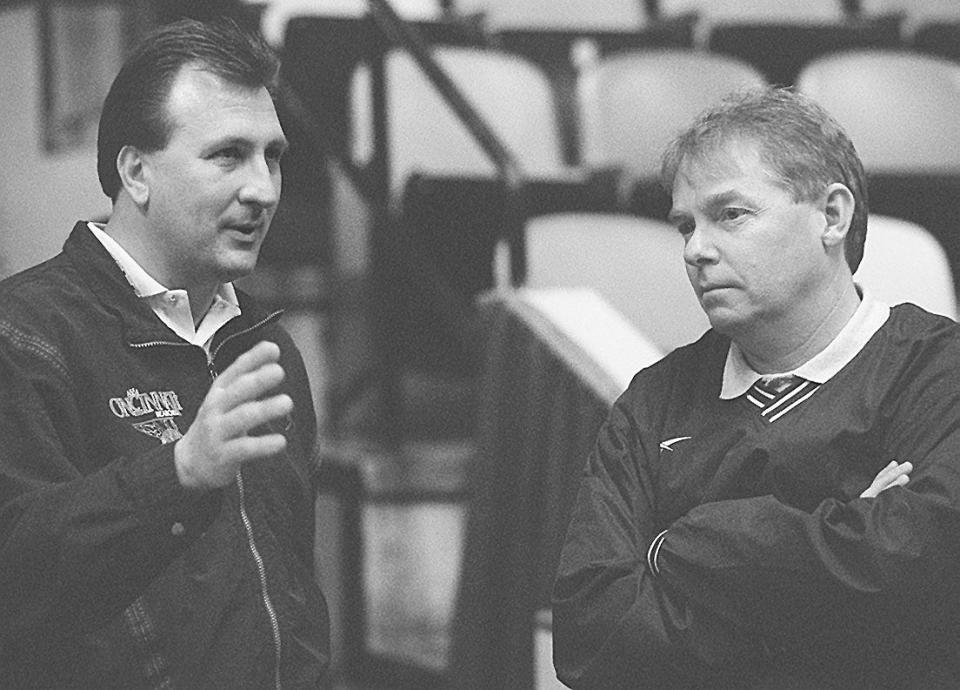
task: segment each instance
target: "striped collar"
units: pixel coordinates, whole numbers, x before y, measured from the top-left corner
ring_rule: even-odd
[[[798,368],[785,374],[791,374],[816,384],[824,384],[854,358],[889,318],[890,306],[873,299],[862,287],[858,286],[862,300],[855,313],[840,332],[826,348]],[[731,340],[724,368],[720,399],[734,399],[746,393],[764,376],[753,370],[747,362],[740,348]]]

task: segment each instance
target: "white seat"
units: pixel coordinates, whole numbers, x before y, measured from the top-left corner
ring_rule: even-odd
[[[860,13],[866,17],[898,14],[904,17],[906,30],[909,35],[918,26],[935,22],[960,22],[960,3],[955,0],[860,0]]]
[[[696,42],[698,46],[706,47],[711,32],[715,27],[727,25],[759,25],[768,24],[791,25],[827,25],[840,23],[846,18],[842,0],[779,0],[775,2],[768,0],[658,0],[660,16],[666,19],[692,14],[696,16]]]
[[[525,233],[528,271],[526,286],[536,288],[561,287],[589,287],[595,290],[664,352],[695,340],[710,326],[688,281],[682,256],[683,240],[673,227],[664,222],[632,216],[613,214],[557,214],[530,219]]]
[[[815,99],[837,119],[851,137],[868,172],[952,174],[960,173],[960,80],[957,65],[949,60],[904,51],[884,50],[857,50],[814,59],[802,69],[797,81],[797,88]]]
[[[261,28],[265,37],[274,45],[281,45],[287,23],[291,18],[300,16],[361,17],[368,13],[369,7],[367,0],[267,0],[261,19]],[[436,20],[440,18],[441,10],[438,0],[391,0],[391,5],[399,15],[409,20]]]
[[[881,215],[870,215],[863,259],[854,279],[881,300],[893,304],[912,302],[934,313],[957,319],[957,301],[952,271],[945,252],[938,240],[926,229],[912,222]]]
[[[641,29],[648,24],[646,14],[642,9],[643,5],[635,0],[603,0],[599,2],[585,2],[581,0],[455,0],[455,9],[461,14],[483,13],[491,27],[498,29],[567,29],[581,31],[608,29],[620,31]]]
[[[533,177],[554,177],[565,173],[550,83],[545,74],[533,63],[518,56],[499,51],[459,47],[438,47],[433,50],[434,57],[505,145],[516,157],[525,173]],[[493,177],[495,166],[407,53],[393,50],[385,58],[391,187],[396,195],[413,172],[442,175]],[[355,73],[352,90],[355,130],[353,140],[353,158],[361,163],[369,160],[373,149],[369,80],[369,71],[364,65]]]
[[[842,0],[781,0],[774,2],[767,0],[659,0],[658,4],[661,16],[667,18],[695,12],[704,20],[710,23],[764,23],[781,22],[800,23],[833,22],[844,20],[845,14]]]
[[[583,125],[583,155],[586,166],[594,168],[622,168],[631,179],[657,178],[661,153],[670,140],[699,113],[726,93],[742,87],[763,85],[765,79],[757,69],[737,59],[690,49],[632,51],[600,60],[594,68],[582,75],[580,88],[581,114]]]

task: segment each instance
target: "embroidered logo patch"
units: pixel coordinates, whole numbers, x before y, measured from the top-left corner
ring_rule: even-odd
[[[142,393],[136,388],[127,389],[126,396],[110,398],[109,405],[111,412],[117,417],[123,419],[134,419],[150,415],[151,419],[132,422],[132,426],[143,434],[159,439],[164,445],[183,437],[174,418],[182,415],[182,408],[175,391],[154,391],[147,393]]]

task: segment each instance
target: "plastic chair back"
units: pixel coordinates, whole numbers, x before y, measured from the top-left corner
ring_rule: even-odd
[[[758,70],[736,59],[695,50],[666,49],[623,53],[600,60],[594,70],[583,76],[580,92],[583,127],[583,158],[586,166],[596,168],[622,168],[632,178],[651,179],[658,175],[661,155],[668,142],[698,114],[725,94],[738,88],[764,84],[763,78]]]
[[[529,60],[499,51],[459,47],[438,47],[433,50],[435,58],[513,154],[528,175],[549,177],[564,168],[550,84],[543,72]],[[412,172],[437,175],[492,177],[496,168],[409,55],[393,50],[385,58],[387,93],[389,156],[391,163],[391,187],[397,194]],[[369,161],[373,148],[369,79],[369,69],[362,67],[354,74],[353,89],[354,120],[353,156],[356,161]]]
[[[889,14],[902,14],[910,25],[935,21],[960,21],[960,4],[955,0],[859,0],[860,6],[860,13],[865,16],[873,16]]]
[[[642,9],[643,5],[635,0],[603,0],[599,2],[585,2],[581,0],[456,0],[455,9],[461,14],[484,13],[490,26],[499,29],[507,28],[540,29],[566,29],[576,31],[585,31],[603,29],[620,31],[641,29],[648,24],[646,14]]]
[[[564,287],[588,287],[595,290],[663,351],[697,340],[710,326],[688,281],[682,256],[683,240],[672,226],[656,220],[616,214],[556,214],[530,219],[526,232],[527,264],[527,286],[535,288]]]
[[[944,249],[939,242],[928,230],[912,222],[882,215],[870,215],[863,259],[854,279],[866,288],[876,297],[891,304],[912,302],[934,313],[957,319],[957,301],[952,271]]]
[[[274,45],[282,45],[287,22],[291,19],[302,16],[347,17],[359,18],[365,16],[369,10],[368,0],[275,0],[262,3],[265,7],[261,19],[261,28],[265,37]],[[426,21],[439,19],[441,14],[440,0],[391,0],[391,4],[400,16],[409,20],[421,20]]]
[[[775,2],[768,0],[658,0],[659,10],[662,17],[667,18],[695,12],[702,20],[712,24],[721,23],[809,23],[842,21],[846,15],[842,0],[779,0]]]
[[[797,80],[798,89],[810,95],[832,113],[851,137],[868,172],[946,174],[960,173],[960,73],[956,64],[944,59],[904,51],[877,50],[873,51],[851,51],[815,59],[804,67]]]

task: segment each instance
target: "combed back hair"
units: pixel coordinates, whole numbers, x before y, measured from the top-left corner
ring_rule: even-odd
[[[184,66],[190,66],[209,72],[236,86],[251,88],[264,87],[274,96],[279,69],[279,58],[261,36],[244,31],[232,19],[220,18],[207,22],[185,19],[162,26],[150,34],[129,57],[114,80],[104,102],[99,124],[97,158],[98,174],[103,192],[115,202],[122,184],[117,169],[117,156],[124,146],[131,145],[145,152],[161,151],[167,144],[173,128],[167,109],[168,97],[174,80]]]
[[[757,144],[761,161],[775,184],[791,194],[795,202],[813,202],[819,199],[831,183],[840,182],[849,188],[855,200],[854,212],[844,246],[845,257],[851,271],[855,271],[862,258],[867,226],[868,204],[865,176],[862,164],[853,144],[842,128],[825,109],[808,97],[789,89],[776,87],[759,87],[734,92],[701,114],[693,124],[674,139],[662,156],[661,183],[668,194],[672,193],[675,178],[680,167],[691,160],[709,165],[712,156],[720,152],[729,143]]]

